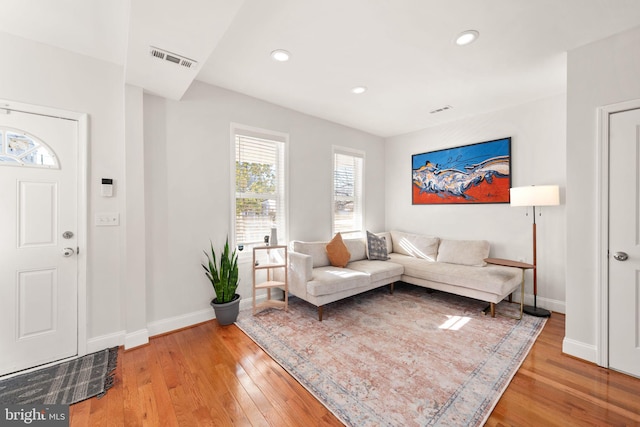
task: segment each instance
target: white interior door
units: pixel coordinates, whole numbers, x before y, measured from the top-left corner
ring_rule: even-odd
[[[77,259],[78,205],[78,121],[20,112],[0,110],[0,314],[0,375],[13,372],[75,355],[78,351],[78,263]]]
[[[640,108],[610,115],[610,151],[609,250],[609,364],[611,368],[640,377],[640,185]]]

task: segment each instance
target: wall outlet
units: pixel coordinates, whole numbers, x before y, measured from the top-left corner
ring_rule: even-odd
[[[95,216],[95,226],[119,226],[119,213],[97,213]]]

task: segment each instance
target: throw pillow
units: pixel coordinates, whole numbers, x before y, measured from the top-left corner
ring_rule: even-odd
[[[351,255],[343,241],[340,233],[337,233],[334,237],[326,246],[327,255],[332,266],[345,268],[348,263]]]
[[[385,261],[389,259],[387,250],[387,246],[385,237],[380,237],[368,231],[367,232],[367,242],[368,256],[369,260],[381,260]]]

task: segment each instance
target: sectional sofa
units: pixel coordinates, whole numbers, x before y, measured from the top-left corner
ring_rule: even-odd
[[[375,256],[371,256],[371,239],[345,239],[344,243],[350,255],[346,267],[336,267],[331,264],[327,251],[327,242],[315,242],[293,241],[289,252],[289,292],[294,295],[318,307],[318,320],[322,321],[324,305],[382,286],[389,285],[392,293],[394,282],[401,281],[415,285],[447,292],[488,302],[492,317],[495,317],[495,305],[514,292],[522,284],[522,272],[518,268],[488,265],[483,260],[489,256],[490,247],[489,242],[482,240],[454,240],[397,231],[376,233],[374,238],[383,245],[383,256],[376,250]]]

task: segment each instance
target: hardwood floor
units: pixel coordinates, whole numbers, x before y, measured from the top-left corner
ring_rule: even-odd
[[[562,354],[561,349],[565,331],[565,319],[564,315],[554,313],[548,321],[529,354],[495,408],[486,425],[491,426],[640,426],[640,380],[612,370],[605,369],[572,357]]]
[[[70,407],[70,426],[227,426],[338,426],[342,425],[328,410],[234,325],[223,327],[212,321],[194,327],[151,339],[149,345],[128,351],[120,349],[115,386],[101,399],[90,399]],[[486,426],[640,426],[640,380],[560,354],[564,332],[564,316],[554,313],[488,420]]]

